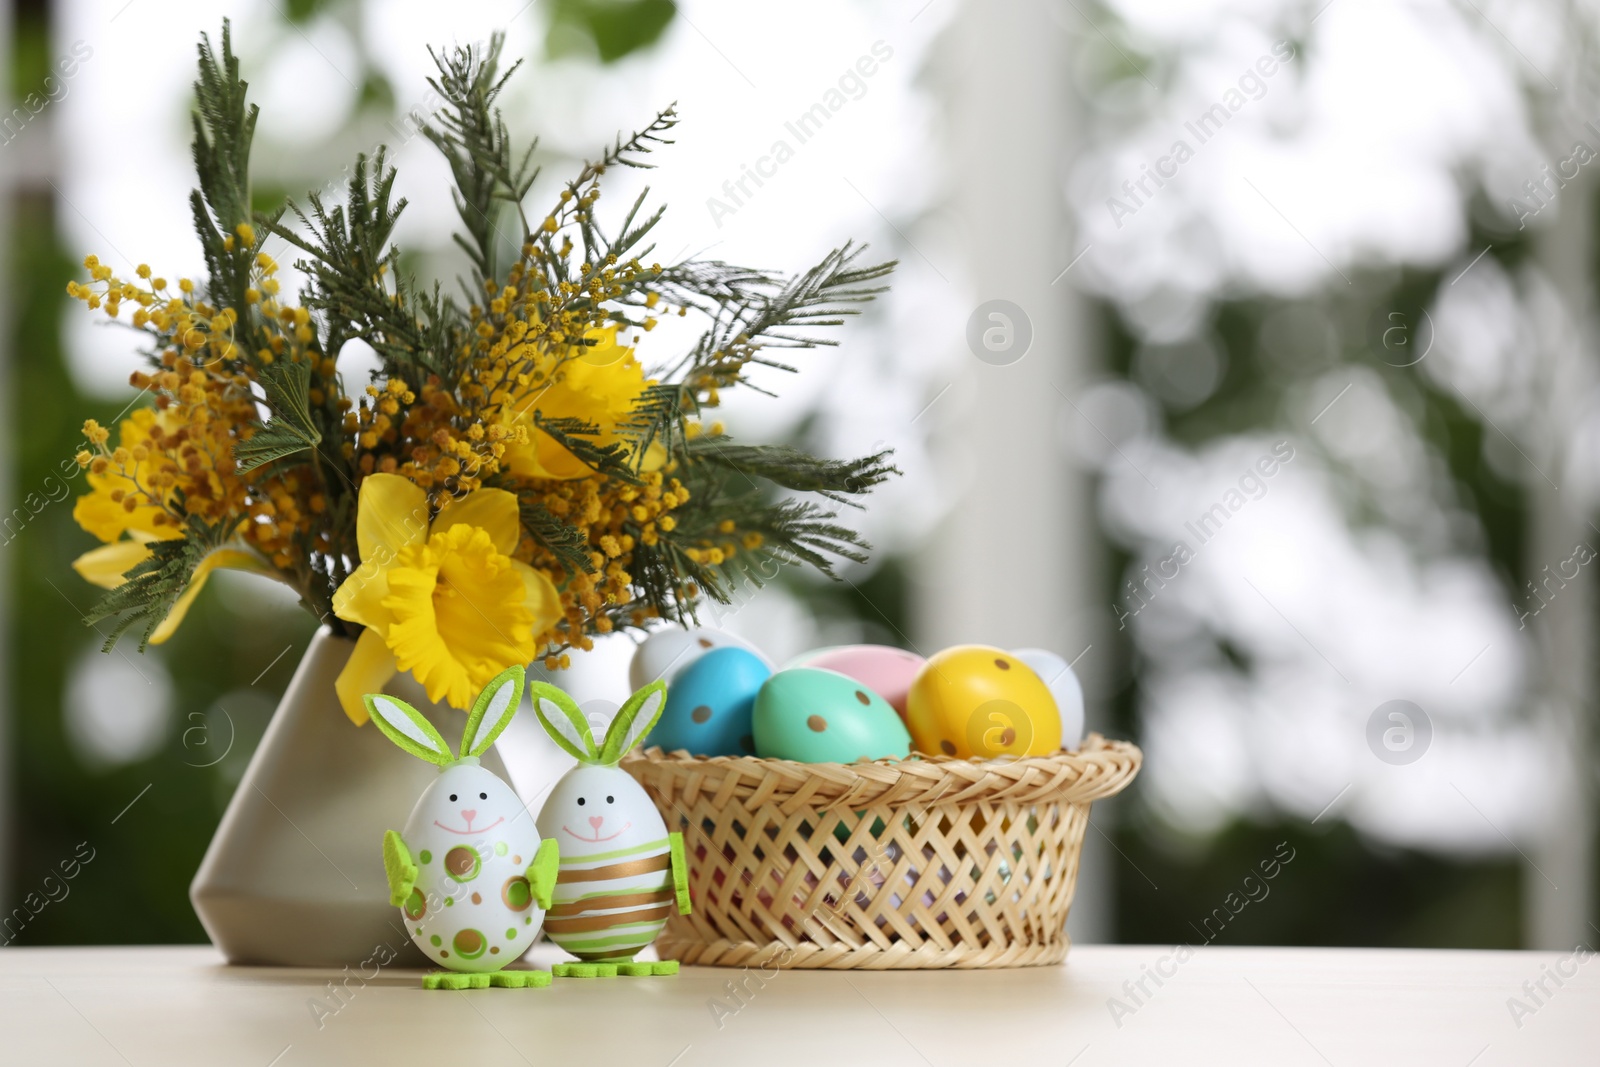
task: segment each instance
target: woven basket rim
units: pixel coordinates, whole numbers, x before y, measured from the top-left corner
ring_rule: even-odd
[[[1142,752],[1136,745],[1090,732],[1077,750],[1006,760],[979,761],[939,755],[852,763],[808,763],[748,756],[700,757],[681,750],[668,753],[656,746],[629,754],[620,765],[637,779],[662,789],[667,796],[715,794],[725,803],[736,801],[747,806],[771,801],[787,809],[866,806],[870,804],[905,805],[957,804],[978,801],[1033,803],[1049,801],[1085,803],[1117,794],[1132,780],[1142,764]]]

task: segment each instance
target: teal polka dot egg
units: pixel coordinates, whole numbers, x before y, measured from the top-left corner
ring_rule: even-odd
[[[910,736],[900,717],[885,699],[858,681],[831,670],[801,667],[780,671],[763,683],[753,705],[752,722],[756,753],[760,756],[812,763],[826,762],[851,763],[860,760],[908,756],[911,746]]]

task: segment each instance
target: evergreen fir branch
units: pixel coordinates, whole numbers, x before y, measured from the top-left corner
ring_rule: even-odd
[[[537,143],[531,144],[519,160],[514,160],[510,135],[495,101],[520,62],[515,63],[501,76],[497,72],[504,41],[503,33],[494,34],[486,50],[475,47],[457,48],[447,56],[429,50],[439,73],[428,81],[447,103],[420,130],[448,161],[455,184],[453,199],[465,233],[453,236],[471,260],[480,283],[497,277],[494,252],[498,216],[503,205],[519,206],[539,173],[530,163]],[[507,241],[520,249],[521,240]]]
[[[266,223],[272,231],[308,256],[296,263],[312,280],[302,296],[304,305],[321,313],[326,350],[336,352],[349,337],[360,337],[378,353],[388,372],[417,387],[431,372],[453,382],[455,358],[464,337],[463,317],[454,304],[442,297],[437,283],[431,292],[419,291],[398,268],[398,252],[391,243],[393,230],[406,205],[405,198],[393,199],[394,168],[387,163],[381,147],[371,162],[359,155],[347,185],[347,203],[327,208],[319,194],[308,194],[308,209],[290,204],[304,234],[273,219]]]
[[[692,461],[716,465],[749,477],[763,478],[787,490],[819,493],[837,502],[857,506],[853,501],[846,500],[844,494],[864,494],[900,471],[888,461],[893,453],[889,449],[851,460],[830,460],[817,457],[798,449],[782,445],[739,445],[726,436],[700,436],[688,442],[687,452]]]
[[[817,328],[842,325],[845,317],[861,313],[858,306],[874,299],[888,287],[870,284],[889,275],[897,264],[893,261],[863,267],[855,265],[864,249],[851,242],[829,253],[820,263],[783,284],[741,280],[737,292],[718,300],[711,325],[684,357],[664,374],[689,386],[727,386],[743,381],[742,368],[751,361],[787,370],[794,369],[760,354],[764,348],[811,348],[838,342],[808,332]]]
[[[237,236],[237,227],[253,219],[250,199],[249,158],[259,108],[246,104],[247,84],[239,78],[239,63],[231,48],[231,24],[225,18],[222,31],[222,52],[220,63],[204,33],[198,46],[198,77],[195,83],[196,109],[192,116],[193,132],[192,150],[199,187],[191,195],[191,212],[207,266],[211,298],[225,306],[244,309],[253,249]]]

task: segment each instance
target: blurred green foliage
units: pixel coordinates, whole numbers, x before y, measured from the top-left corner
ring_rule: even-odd
[[[1374,843],[1342,824],[1314,829],[1294,820],[1236,821],[1208,840],[1179,842],[1170,829],[1154,826],[1138,804],[1139,782],[1118,802],[1115,940],[1127,942],[1197,942],[1191,925],[1212,908],[1282,840],[1300,852],[1269,906],[1247,909],[1219,943],[1516,948],[1521,942],[1521,866],[1501,858],[1454,861]],[[1457,499],[1478,517],[1486,559],[1510,590],[1521,588],[1525,575],[1526,491],[1497,474],[1485,459],[1482,422],[1415,365],[1403,366],[1412,356],[1385,349],[1384,331],[1397,321],[1414,331],[1446,278],[1438,271],[1401,271],[1385,283],[1335,288],[1297,302],[1257,297],[1225,299],[1212,310],[1211,339],[1224,354],[1224,376],[1208,399],[1187,410],[1162,410],[1164,433],[1189,449],[1240,433],[1282,434],[1290,423],[1288,400],[1336,365],[1362,366],[1377,374],[1391,393],[1417,402],[1423,433],[1447,464]],[[1261,341],[1269,317],[1294,308],[1309,309],[1339,326],[1337,349],[1321,353],[1308,346],[1292,360],[1272,357]],[[1109,373],[1136,383],[1137,340],[1112,304],[1101,302],[1097,314]],[[1130,680],[1110,701],[1110,731],[1139,738],[1137,679],[1145,667],[1125,630],[1116,635],[1130,668],[1115,675]],[[1136,561],[1123,547],[1112,544],[1102,587],[1106,603],[1118,603]],[[1469,248],[1496,242],[1493,254],[1510,270],[1528,252],[1525,243],[1473,232]],[[1354,476],[1340,481],[1355,523],[1377,521]],[[1253,667],[1241,651],[1220,640],[1221,650],[1243,672]]]
[[[663,34],[677,12],[676,4],[670,0],[553,0],[550,9],[550,23],[546,41],[547,52],[552,57],[591,53],[603,63],[611,63],[653,45]]]

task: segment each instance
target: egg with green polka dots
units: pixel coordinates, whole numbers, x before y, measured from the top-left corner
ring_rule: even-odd
[[[780,671],[767,680],[758,692],[753,709],[753,736],[758,756],[812,763],[828,762],[849,763],[865,760],[908,756],[911,744],[909,733],[896,711],[885,699],[860,682],[831,670],[801,667]]]
[[[392,903],[399,907],[408,934],[431,960],[455,972],[493,972],[520,958],[539,936],[556,873],[555,843],[542,841],[535,822],[511,787],[478,761],[514,714],[524,685],[520,666],[491,681],[469,716],[459,758],[455,756],[428,720],[403,702],[381,693],[365,698],[372,720],[399,746],[440,766],[440,772],[419,798],[401,832],[385,834],[384,856]]]

